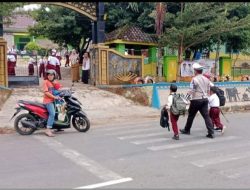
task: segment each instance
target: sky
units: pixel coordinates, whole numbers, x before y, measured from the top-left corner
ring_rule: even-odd
[[[37,9],[41,6],[38,4],[29,4],[31,5],[26,5],[24,6],[24,10],[28,10]]]

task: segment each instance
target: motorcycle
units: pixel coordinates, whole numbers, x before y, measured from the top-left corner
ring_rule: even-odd
[[[49,114],[44,104],[36,102],[31,101],[19,100],[16,108],[16,111],[12,117],[11,120],[22,110],[28,111],[28,113],[24,113],[17,116],[14,122],[14,127],[17,132],[22,135],[31,135],[35,131],[41,129],[45,129],[46,127],[48,116]],[[82,132],[87,132],[90,127],[90,122],[86,114],[81,107],[81,102],[76,98],[72,96],[73,92],[72,89],[67,90],[60,90],[59,96],[65,103],[65,116],[63,120],[58,120],[58,111],[56,107],[55,121],[53,125],[52,129],[55,129],[59,131],[66,128],[70,128],[72,124],[77,131]]]

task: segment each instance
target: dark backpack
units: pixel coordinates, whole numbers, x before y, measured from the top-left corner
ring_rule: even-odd
[[[226,102],[226,97],[225,99],[224,91],[218,87],[216,85],[215,87],[215,92],[218,97],[220,101],[220,106],[224,106]]]
[[[164,106],[161,110],[160,122],[160,126],[163,128],[168,128],[168,131],[170,131],[169,124],[169,119],[167,111],[165,107]]]
[[[175,115],[185,115],[187,102],[185,100],[184,96],[180,94],[174,94],[173,96],[173,100],[172,105],[170,109],[171,112]]]

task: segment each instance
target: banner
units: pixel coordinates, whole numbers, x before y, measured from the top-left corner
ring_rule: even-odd
[[[199,59],[201,60],[191,61],[183,61],[181,64],[181,77],[190,77],[194,76],[194,71],[192,65],[196,62],[203,66],[204,67],[203,72],[204,73],[209,73],[209,74],[213,73],[213,70],[215,65],[215,61],[210,59]]]

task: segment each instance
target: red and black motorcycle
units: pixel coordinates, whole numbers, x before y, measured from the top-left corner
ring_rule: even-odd
[[[17,110],[12,117],[11,120],[22,110],[28,111],[28,113],[23,113],[16,117],[14,124],[15,129],[19,134],[24,135],[30,135],[35,131],[39,129],[45,129],[46,127],[48,116],[48,112],[44,104],[36,102],[22,100],[18,100],[18,105],[15,109]],[[72,90],[61,90],[59,96],[64,100],[66,104],[65,109],[65,116],[62,122],[58,120],[58,113],[56,110],[55,121],[52,129],[63,130],[61,129],[70,128],[72,124],[75,129],[80,132],[85,132],[89,130],[90,126],[90,122],[87,116],[84,112],[81,107],[81,102],[76,98],[72,96]]]

